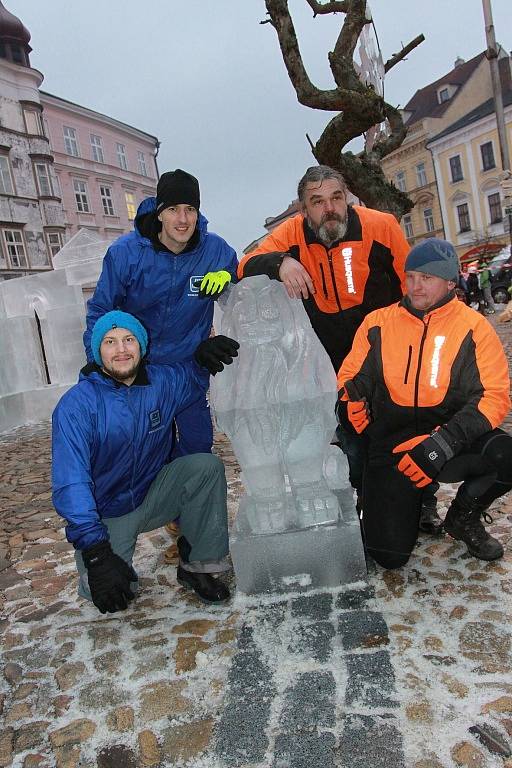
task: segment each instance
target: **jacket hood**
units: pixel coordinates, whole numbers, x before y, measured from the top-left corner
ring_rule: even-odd
[[[160,222],[158,222],[156,211],[156,197],[150,197],[143,200],[139,205],[135,219],[135,230],[140,236],[149,240],[156,237],[161,228]],[[195,229],[199,231],[200,239],[207,231],[208,219],[199,211],[198,221]]]

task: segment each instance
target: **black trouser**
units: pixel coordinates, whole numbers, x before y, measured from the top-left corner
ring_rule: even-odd
[[[362,434],[356,434],[348,431],[339,423],[336,430],[336,438],[339,446],[346,456],[349,464],[349,479],[352,486],[357,492],[359,498],[362,494],[362,486],[366,456],[367,442],[366,435]]]
[[[396,469],[396,465],[373,466],[370,458],[364,475],[363,492],[363,531],[367,552],[384,568],[399,568],[407,563],[417,538],[423,490],[415,487],[408,478]],[[512,437],[498,428],[477,439],[467,451],[448,462],[436,480],[452,483],[462,481],[467,494],[479,505],[485,507],[512,488]]]

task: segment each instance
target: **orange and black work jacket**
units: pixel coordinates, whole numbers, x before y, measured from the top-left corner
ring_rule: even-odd
[[[374,309],[386,306],[400,299],[404,289],[404,261],[410,249],[396,219],[390,214],[358,206],[349,206],[347,228],[344,238],[327,247],[318,239],[301,214],[285,221],[269,234],[257,248],[242,259],[238,267],[238,279],[266,273],[272,279],[279,279],[279,269],[284,256],[288,255],[300,261],[312,278],[316,292],[303,301],[313,329],[328,353],[336,372],[350,350],[355,332],[366,315]]]
[[[510,408],[510,384],[507,361],[501,344],[493,328],[484,317],[456,299],[452,293],[425,314],[412,309],[406,296],[400,303],[373,312],[367,316],[356,334],[352,350],[343,363],[338,374],[338,390],[342,389],[346,381],[353,380],[359,396],[366,397],[370,405],[372,421],[365,431],[370,443],[370,462],[378,463],[397,444],[412,437],[430,433],[438,426],[444,425],[456,454],[468,448],[475,439],[500,425]]]

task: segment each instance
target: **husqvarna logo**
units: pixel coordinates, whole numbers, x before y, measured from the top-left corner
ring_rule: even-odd
[[[429,460],[433,461],[437,459],[438,457],[438,453],[435,451],[431,451],[428,455]]]
[[[197,295],[199,292],[201,283],[205,275],[197,275],[195,276],[191,276],[189,280],[189,291],[188,295],[190,296]]]
[[[353,280],[352,265],[352,247],[344,247],[341,252],[344,262],[345,275],[347,284],[347,289],[348,293],[356,294]]]

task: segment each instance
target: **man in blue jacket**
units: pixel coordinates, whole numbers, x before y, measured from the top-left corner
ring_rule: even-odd
[[[180,558],[177,574],[178,583],[193,589],[204,601],[215,603],[230,598],[227,587],[209,574],[227,569],[224,559],[228,552],[226,493],[226,481],[222,462],[210,452],[180,457],[167,464],[172,440],[172,422],[182,411],[202,402],[208,383],[207,365],[219,371],[232,362],[238,343],[223,337],[210,338],[198,344],[192,360],[170,366],[145,364],[144,359],[149,339],[143,326],[133,315],[115,310],[104,315],[96,321],[89,340],[94,361],[83,369],[78,382],[62,397],[53,414],[52,457],[53,502],[58,513],[67,520],[66,535],[75,548],[76,563],[80,578],[79,595],[91,599],[102,613],[125,609],[136,588],[137,576],[131,564],[138,534],[164,526],[179,515],[181,519],[181,536],[178,542]],[[227,354],[218,348],[218,338],[231,342],[233,354]]]
[[[191,359],[198,344],[208,338],[213,320],[214,300],[232,279],[236,279],[237,260],[235,252],[219,235],[207,232],[207,219],[199,212],[200,194],[197,178],[180,169],[161,175],[157,188],[157,197],[144,200],[139,207],[133,232],[117,239],[108,249],[94,295],[88,303],[87,324],[84,340],[88,360],[92,361],[91,335],[94,324],[101,315],[113,309],[120,309],[133,314],[143,323],[148,333],[148,362],[168,364]],[[211,451],[213,436],[210,413],[205,394],[193,407],[184,409],[175,417],[179,440],[173,447],[173,456]]]

